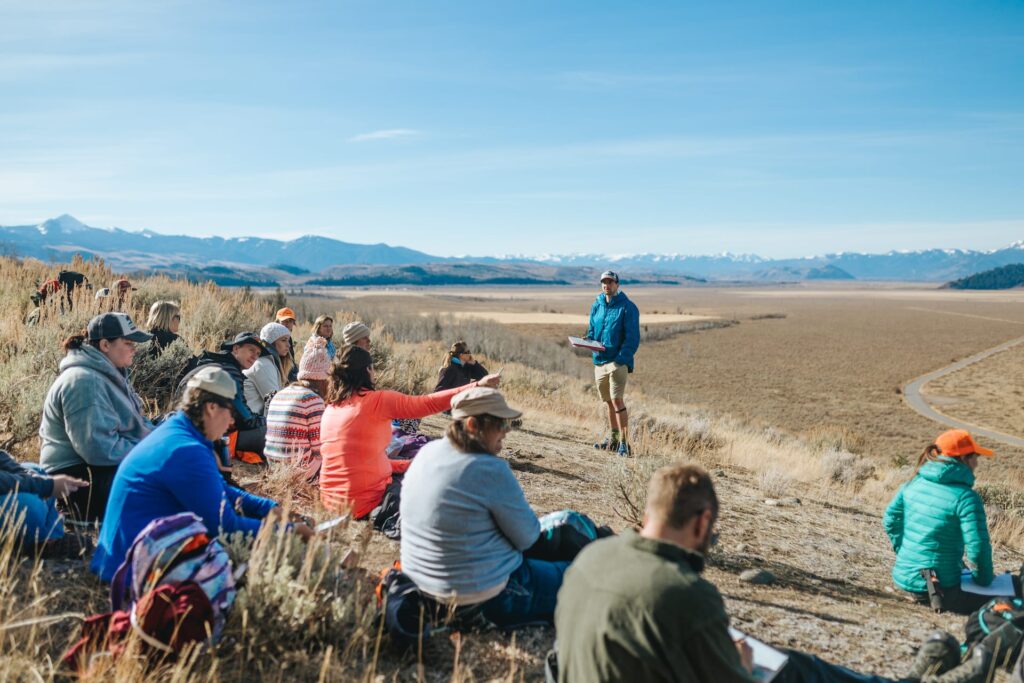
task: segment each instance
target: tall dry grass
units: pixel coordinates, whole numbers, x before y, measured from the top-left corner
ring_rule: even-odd
[[[228,548],[236,562],[248,563],[247,577],[219,647],[152,668],[130,657],[97,668],[90,680],[244,681],[256,676],[285,680],[390,680],[401,670],[421,681],[427,676],[422,660],[413,666],[389,651],[376,627],[368,588],[379,567],[361,567],[359,561],[365,537],[350,547],[335,538],[321,538],[304,547],[289,536],[265,528],[252,546],[232,538]],[[614,511],[628,524],[639,526],[646,501],[646,483],[654,469],[681,458],[699,462],[711,469],[729,467],[747,472],[767,497],[808,490],[851,504],[880,509],[911,472],[907,467],[871,465],[856,453],[862,446],[854,432],[826,426],[804,436],[749,424],[663,399],[630,392],[632,458],[621,461],[616,478],[606,483],[616,501]],[[595,400],[588,367],[556,344],[515,333],[496,323],[376,307],[362,301],[336,314],[337,328],[358,317],[371,325],[379,383],[385,387],[418,394],[432,389],[447,346],[455,339],[468,339],[491,370],[505,366],[503,389],[512,403],[564,432],[599,437],[605,418],[603,406]],[[81,614],[102,610],[105,590],[79,564],[67,567],[65,581],[38,558],[19,552],[10,527],[0,529],[0,679],[50,681],[59,677],[56,659],[77,630]],[[35,459],[36,433],[43,398],[58,369],[60,339],[80,329],[100,309],[89,292],[81,291],[69,312],[50,302],[36,327],[23,325],[34,283],[55,276],[58,266],[0,257],[0,297],[22,304],[0,311],[0,445],[12,446],[22,458]],[[140,278],[124,309],[141,325],[151,302],[166,298],[182,303],[182,341],[155,361],[142,352],[132,370],[134,382],[154,412],[168,408],[163,383],[189,356],[243,330],[256,330],[271,318],[274,302],[239,291],[156,278]],[[993,508],[993,538],[1016,544],[1024,528],[1019,498],[1024,482],[1007,482],[1007,490],[983,490]],[[316,494],[285,470],[274,469],[259,482],[260,490],[307,512],[316,511]],[[451,680],[474,680],[473,668],[464,657],[470,635],[451,641]],[[116,275],[100,261],[71,264],[98,285],[110,283]],[[298,354],[309,335],[313,310],[305,308],[294,334]],[[524,674],[511,653],[503,679],[515,680]],[[341,569],[341,556],[351,560]]]

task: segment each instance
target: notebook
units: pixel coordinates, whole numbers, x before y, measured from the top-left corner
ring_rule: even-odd
[[[1012,580],[1012,574],[1006,573],[995,576],[992,582],[989,586],[981,586],[973,581],[971,570],[964,570],[961,577],[961,590],[967,592],[982,595],[986,595],[996,597],[1015,597],[1016,595]]]
[[[768,682],[773,680],[788,660],[788,656],[756,639],[730,627],[728,632],[734,641],[744,640],[751,648],[753,655],[753,675],[756,680]]]

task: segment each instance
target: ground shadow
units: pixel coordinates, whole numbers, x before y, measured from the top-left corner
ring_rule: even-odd
[[[514,459],[509,459],[508,462],[511,469],[532,474],[549,474],[565,480],[578,481],[584,481],[583,478],[577,475],[546,467],[522,460]]]
[[[893,600],[893,595],[876,589],[857,584],[847,580],[823,576],[779,561],[757,557],[722,555],[713,555],[708,558],[709,565],[731,572],[736,573],[752,568],[769,570],[775,577],[774,586],[789,588],[800,592],[826,596],[831,598],[848,602],[858,602],[868,598],[878,600]]]
[[[830,622],[848,625],[858,624],[857,622],[830,614],[824,614],[812,611],[777,603],[759,600],[743,596],[734,595],[727,593],[722,593],[723,597],[736,601],[748,603],[762,607],[768,607],[778,609],[792,613],[815,618]]]

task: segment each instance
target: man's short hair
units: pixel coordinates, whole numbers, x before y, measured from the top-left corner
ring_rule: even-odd
[[[649,515],[660,520],[672,528],[681,529],[693,518],[710,509],[714,518],[717,518],[719,506],[718,501],[711,478],[705,470],[697,465],[685,464],[662,467],[654,473],[649,483],[646,510]]]

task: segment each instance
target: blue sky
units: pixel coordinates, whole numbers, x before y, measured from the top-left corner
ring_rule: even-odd
[[[1024,237],[1024,2],[764,2],[756,3],[468,2],[121,2],[0,0],[0,224],[34,223],[67,212],[92,225],[199,235],[295,237],[312,232],[354,242],[391,242],[439,254],[606,252],[757,253],[763,256],[936,247],[995,248]]]

